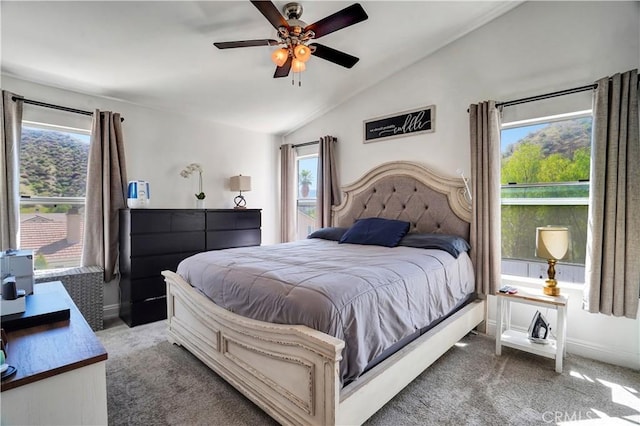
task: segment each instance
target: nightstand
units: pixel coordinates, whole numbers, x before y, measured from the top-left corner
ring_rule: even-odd
[[[509,294],[497,292],[496,345],[496,355],[501,355],[502,346],[510,347],[556,360],[555,372],[562,373],[563,358],[566,353],[566,329],[568,297],[563,295],[557,296],[549,296],[524,289],[518,288],[518,294]],[[529,334],[511,329],[511,306],[515,302],[544,308],[557,310],[557,326],[551,329],[557,339],[550,339],[548,344],[533,343],[527,338]]]

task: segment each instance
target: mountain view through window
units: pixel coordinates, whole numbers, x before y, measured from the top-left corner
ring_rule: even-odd
[[[83,220],[86,185],[86,177],[90,135],[80,130],[56,129],[23,124],[20,151],[20,249],[34,250],[34,262],[36,270],[72,267],[80,266],[82,248]]]
[[[565,281],[584,282],[584,269],[586,245],[592,118],[583,116],[566,120],[540,123],[524,126],[510,127],[506,124],[501,133],[502,165],[501,183],[502,215],[502,245],[503,273],[539,277],[546,271],[546,261],[535,256],[535,243],[536,227],[551,225],[565,226],[569,228],[570,238],[569,254],[560,264],[572,264],[573,268],[564,266],[564,277],[560,273],[558,278]]]

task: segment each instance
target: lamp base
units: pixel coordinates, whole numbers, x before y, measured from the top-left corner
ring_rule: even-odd
[[[552,296],[559,296],[560,294],[560,289],[557,285],[557,282],[554,278],[553,280],[549,279],[545,281],[546,285],[543,288],[543,292],[545,295]]]
[[[236,196],[234,199],[235,206],[234,209],[246,209],[246,201],[240,192],[240,195]]]

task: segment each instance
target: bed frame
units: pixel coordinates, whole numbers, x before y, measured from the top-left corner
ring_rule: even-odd
[[[485,301],[476,299],[351,383],[341,388],[339,368],[344,341],[304,326],[266,323],[239,316],[217,306],[172,271],[164,271],[167,288],[168,318],[168,338],[171,343],[182,345],[281,424],[309,425],[361,424],[384,405],[466,334],[485,320]],[[374,216],[409,220],[414,231],[451,233],[468,237],[471,212],[464,196],[463,180],[439,177],[418,164],[407,162],[390,162],[375,168],[353,184],[343,188],[345,195],[343,203],[334,209],[333,220],[335,226],[348,226],[357,218]]]

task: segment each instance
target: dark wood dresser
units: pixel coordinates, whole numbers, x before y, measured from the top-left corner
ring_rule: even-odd
[[[261,209],[209,209],[205,210],[185,209],[121,209],[120,214],[120,316],[130,327],[163,319],[167,316],[166,295],[166,286],[160,271],[167,270],[175,271],[180,261],[198,252],[228,248],[261,245]]]

